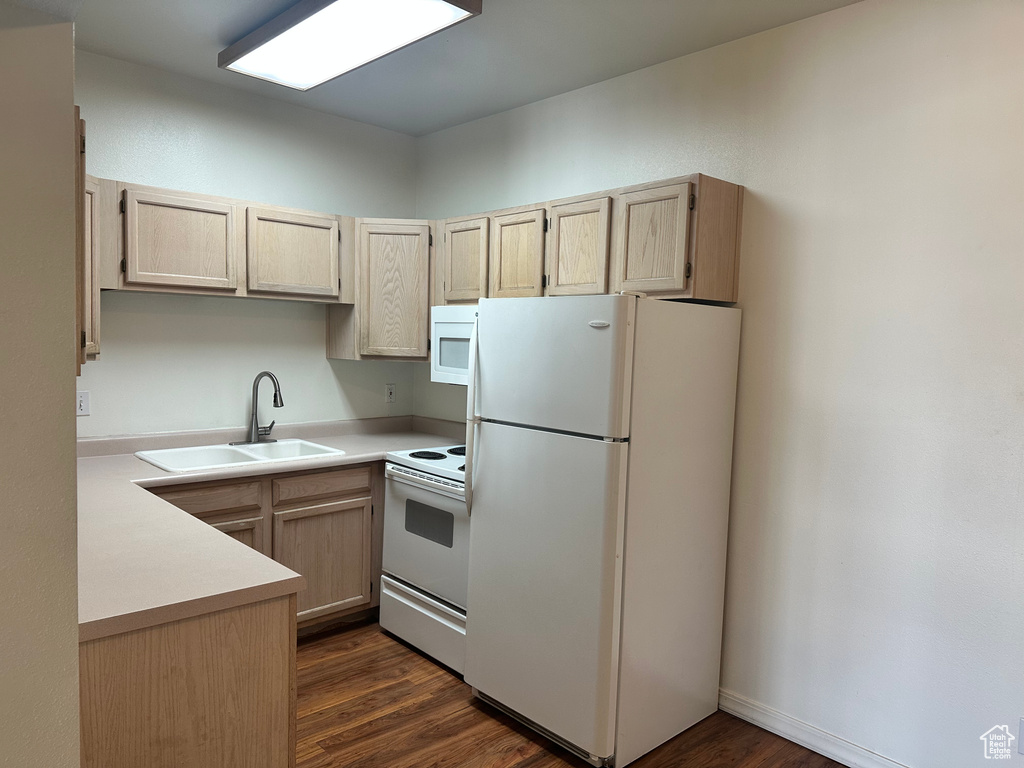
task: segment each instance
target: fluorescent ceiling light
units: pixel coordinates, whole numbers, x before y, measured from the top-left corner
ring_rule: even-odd
[[[218,63],[220,67],[303,91],[309,89],[479,13],[482,0],[310,0],[305,0],[220,53]]]

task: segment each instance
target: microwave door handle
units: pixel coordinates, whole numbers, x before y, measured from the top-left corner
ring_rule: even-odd
[[[467,515],[471,515],[473,499],[473,462],[475,451],[475,429],[480,420],[476,412],[476,400],[478,357],[478,317],[475,316],[471,333],[467,376],[467,409],[466,432],[465,491],[465,496]]]

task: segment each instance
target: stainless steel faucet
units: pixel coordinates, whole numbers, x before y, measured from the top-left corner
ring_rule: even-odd
[[[272,421],[270,425],[265,427],[260,427],[258,423],[257,409],[259,384],[264,377],[269,377],[272,381],[274,386],[273,405],[276,409],[284,405],[278,380],[271,371],[263,371],[258,374],[253,382],[252,397],[252,408],[247,440],[230,443],[232,445],[241,445],[262,442],[276,442],[276,440],[268,437],[277,420]]]

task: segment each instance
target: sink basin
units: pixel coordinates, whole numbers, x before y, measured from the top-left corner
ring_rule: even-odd
[[[160,468],[170,472],[180,472],[229,466],[258,462],[259,458],[234,446],[224,445],[213,445],[137,452],[136,456]]]
[[[337,455],[345,452],[299,439],[291,439],[270,443],[262,443],[243,446],[244,450],[265,460],[275,460],[303,458],[326,455]]]
[[[344,451],[297,439],[289,439],[276,442],[234,446],[230,445],[212,445],[136,452],[135,456],[163,470],[174,473],[225,468],[249,464],[276,462],[330,455],[344,455]]]

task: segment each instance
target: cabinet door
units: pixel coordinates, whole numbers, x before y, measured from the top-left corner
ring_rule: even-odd
[[[332,502],[274,513],[273,552],[274,559],[304,576],[307,581],[306,589],[298,593],[298,617],[300,621],[369,603],[371,598],[371,496],[366,496],[344,501]]]
[[[75,261],[75,346],[76,350],[75,367],[76,376],[81,375],[81,367],[87,360],[86,315],[88,305],[86,295],[89,289],[86,276],[88,272],[86,239],[88,235],[86,219],[85,130],[85,121],[80,119],[80,107],[74,106],[75,143],[74,151],[75,163],[75,228],[76,238]]]
[[[525,212],[497,215],[492,218],[490,265],[490,289],[487,296],[496,298],[509,297],[540,296],[543,291],[542,280],[543,274],[545,209],[538,209]]]
[[[361,291],[359,313],[359,354],[405,357],[427,357],[429,293],[429,227],[427,223],[403,223],[361,219],[359,223],[359,251],[357,259]]]
[[[233,290],[237,287],[235,266],[238,246],[238,235],[235,222],[236,211],[234,205],[184,193],[167,194],[138,189],[128,186],[125,191],[125,284],[131,284]]]
[[[547,290],[548,295],[602,294],[607,292],[608,257],[609,249],[610,198],[603,197],[592,200],[551,206],[551,226],[547,256],[548,271]]]
[[[337,297],[339,293],[338,221],[333,217],[310,215],[272,208],[249,206],[247,210],[247,282],[248,290],[330,297]]]
[[[622,194],[616,198],[614,273],[612,283],[612,291],[628,290],[653,293],[682,291],[686,288],[691,182]]]
[[[212,527],[225,533],[229,536],[258,551],[269,556],[270,554],[264,540],[264,520],[260,517],[212,524]]]
[[[486,217],[445,223],[444,234],[444,290],[443,297],[445,302],[474,301],[487,296],[488,243],[489,221]]]
[[[86,176],[84,194],[84,316],[85,350],[88,357],[98,355],[100,351],[100,282],[99,273],[102,226],[99,219],[102,214],[102,199],[99,180]]]

